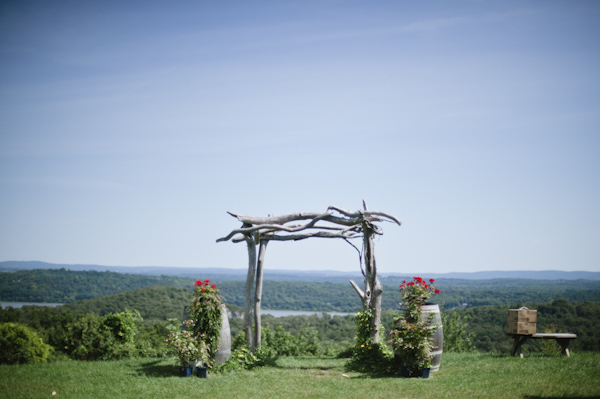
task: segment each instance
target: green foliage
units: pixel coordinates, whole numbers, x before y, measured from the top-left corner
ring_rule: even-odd
[[[453,313],[458,313],[469,319],[468,332],[474,334],[473,343],[478,351],[489,352],[508,353],[512,346],[512,340],[506,336],[505,332],[507,317],[507,310],[526,306],[530,309],[536,309],[538,313],[537,330],[541,332],[553,325],[562,332],[577,334],[577,338],[572,343],[570,352],[585,351],[600,352],[600,302],[572,302],[562,299],[558,299],[549,303],[518,303],[502,306],[485,306],[460,310],[448,310],[444,313],[449,316]],[[540,346],[543,340],[529,340],[523,347],[526,352],[541,352]]]
[[[404,309],[403,313],[397,313],[394,322],[394,329],[390,332],[389,341],[392,345],[397,361],[403,366],[412,369],[411,374],[415,375],[418,371],[431,366],[431,352],[435,348],[432,340],[435,330],[432,321],[432,315],[426,316],[421,311],[427,300],[432,294],[440,294],[440,290],[433,287],[434,280],[430,278],[429,283],[420,277],[414,277],[412,281],[407,282],[404,280],[400,286],[400,293]]]
[[[4,309],[0,309],[0,322],[12,322],[24,324],[36,330],[42,339],[58,351],[62,350],[66,336],[66,325],[75,319],[74,314],[69,311],[59,310],[60,308],[43,307],[33,306],[27,306],[17,309],[10,308]]]
[[[167,328],[169,332],[166,341],[173,350],[179,359],[181,367],[188,367],[195,366],[197,362],[202,362],[202,365],[212,368],[214,364],[208,345],[202,336],[196,334],[192,331],[194,324],[192,320],[185,320],[181,323],[174,319],[170,319]]]
[[[600,301],[600,280],[570,280],[566,281],[550,280],[528,280],[504,279],[482,280],[436,279],[436,287],[442,291],[437,302],[446,304],[446,309],[495,305],[507,305],[518,302],[531,303],[549,303],[558,298],[564,298],[570,301]],[[328,283],[268,280],[264,282],[262,306],[266,309],[308,310],[319,311],[356,312],[362,308],[362,303],[349,283]],[[243,307],[245,303],[243,281],[223,281],[218,284],[227,303]],[[399,301],[397,294],[399,279],[389,279],[381,278],[384,289],[382,297],[382,309],[397,310]]]
[[[218,349],[219,342],[222,324],[223,303],[215,284],[210,285],[210,280],[204,280],[195,282],[194,292],[195,296],[189,311],[189,317],[194,323],[193,329],[197,336],[203,336],[210,349],[210,353],[214,354]]]
[[[471,352],[476,350],[473,342],[475,338],[475,332],[468,332],[469,326],[467,322],[467,318],[456,312],[454,312],[449,315],[442,313],[442,318],[444,337],[443,335],[444,345],[444,352]]]
[[[440,290],[433,287],[434,279],[430,279],[428,285],[425,280],[420,277],[414,277],[412,281],[407,282],[403,280],[399,287],[400,287],[400,292],[401,302],[404,307],[403,317],[410,323],[417,322],[421,319],[421,307],[425,304],[427,299],[433,294],[440,295]]]
[[[64,269],[42,269],[38,270],[23,270],[12,273],[0,272],[0,289],[3,301],[45,302],[68,303],[140,288],[159,285],[165,285],[182,288],[191,288],[193,280],[178,277],[164,276],[158,277],[108,272],[86,271],[71,271]]]
[[[250,350],[244,347],[240,347],[232,351],[230,358],[222,365],[216,367],[214,371],[221,373],[233,371],[249,370],[257,367],[261,367],[273,363],[274,356],[272,352],[265,348],[258,349],[255,354],[252,354]]]
[[[273,330],[268,324],[261,327],[261,349],[264,355],[268,354],[268,357],[285,356],[312,356],[321,355],[325,353],[320,341],[318,331],[314,328],[307,324],[298,329],[297,333],[294,334],[286,330],[280,325]],[[247,344],[244,333],[241,331],[232,339],[232,349],[235,350],[243,348],[247,348]]]
[[[0,289],[3,301],[53,302],[68,303],[158,285],[184,288],[186,293],[192,289],[194,279],[166,276],[157,277],[108,272],[54,270],[24,270],[16,272],[0,272]],[[600,301],[600,280],[548,280],[506,279],[480,280],[437,279],[436,286],[442,290],[438,302],[446,304],[446,308],[473,307],[492,305],[507,305],[518,302],[531,303],[549,303],[560,297],[572,302]],[[361,301],[348,283],[283,281],[265,280],[263,288],[262,306],[266,309],[277,309],[354,312],[362,308]],[[165,321],[169,318],[180,317],[180,301],[175,305],[176,300],[167,298],[163,304],[140,300],[135,303],[131,302],[118,309],[109,309],[98,304],[89,304],[89,309],[73,309],[73,311],[94,312],[101,315],[130,308],[138,309],[145,319],[160,318]],[[229,304],[243,307],[245,303],[244,292],[245,281],[219,281],[220,293]],[[398,277],[380,277],[385,290],[382,299],[382,309],[396,310],[399,301],[396,295]],[[116,306],[123,300],[131,301],[136,298],[119,297],[113,299],[110,307]],[[169,314],[164,317],[163,305]],[[148,292],[145,298],[152,298],[152,294]]]
[[[152,324],[143,324],[139,326],[139,330],[135,337],[135,344],[139,357],[163,357],[168,355],[168,349],[164,338],[168,335],[167,324],[163,322],[157,322]]]
[[[556,354],[561,353],[561,349],[559,344],[554,340],[542,340],[539,345],[541,353],[548,354]],[[558,331],[553,323],[549,327],[543,330],[544,333],[559,333],[562,331]]]
[[[282,326],[277,326],[274,331],[267,327],[262,327],[262,345],[266,348],[270,348],[276,355],[282,356],[316,355],[320,353],[320,342],[317,331],[308,325],[304,325],[296,335],[285,330]]]
[[[370,309],[366,309],[356,313],[354,320],[356,327],[354,345],[351,352],[351,357],[347,364],[348,370],[352,370],[380,374],[387,374],[391,372],[392,368],[393,354],[385,344],[385,333],[382,325],[380,329],[379,343],[373,343],[372,334],[373,325],[371,321],[374,316]]]
[[[67,354],[76,359],[85,360],[97,360],[118,359],[136,356],[138,354],[134,341],[137,330],[136,320],[140,320],[139,313],[133,309],[128,311],[115,314],[109,314],[103,318],[93,314],[81,314],[71,323],[67,325],[66,343],[64,347]]]
[[[431,363],[431,357],[430,353],[433,349],[432,337],[435,330],[430,328],[431,324],[429,321],[422,321],[410,322],[403,317],[399,316],[396,327],[390,332],[389,341],[402,365],[414,369],[421,369],[430,367]]]
[[[4,323],[0,325],[0,364],[34,363],[38,363],[47,361],[53,351],[51,346],[44,343],[37,333],[31,328],[22,324],[16,323]]]
[[[171,318],[181,318],[184,306],[189,305],[193,297],[191,291],[186,288],[179,288],[168,286],[151,286],[117,293],[67,304],[62,307],[76,313],[93,313],[102,316],[112,313],[122,312],[128,309],[137,309],[141,315],[145,320],[159,320],[166,321]]]
[[[133,343],[134,338],[137,330],[136,320],[142,321],[142,318],[138,311],[134,309],[135,310],[127,310],[124,312],[107,314],[103,320],[103,326],[115,339],[117,341],[121,343]]]

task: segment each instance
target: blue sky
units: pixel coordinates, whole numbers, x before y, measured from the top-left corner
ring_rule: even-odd
[[[214,242],[241,225],[225,211],[259,216],[325,210],[330,204],[357,211],[365,198],[370,209],[391,213],[403,222],[401,227],[384,223],[384,235],[375,242],[379,271],[416,273],[494,270],[600,270],[600,3],[593,1],[442,1],[414,2],[394,1],[116,2],[118,1],[1,1],[0,5],[0,260],[32,260],[72,264],[245,268],[247,262],[244,244]],[[359,271],[356,251],[343,241],[317,240],[270,244],[266,261],[267,268]]]

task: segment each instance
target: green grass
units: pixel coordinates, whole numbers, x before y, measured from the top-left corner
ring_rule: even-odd
[[[436,398],[524,398],[528,399],[557,398],[600,398],[600,353],[575,353],[569,358],[561,356],[539,356],[529,355],[525,358],[479,354],[444,354],[441,370],[428,379],[377,378],[364,374],[344,371],[344,359],[322,358],[279,358],[275,365],[247,371],[224,374],[209,374],[207,379],[179,377],[178,370],[173,360],[140,359],[108,362],[85,362],[67,361],[35,365],[0,366],[0,398],[126,398],[286,398]]]

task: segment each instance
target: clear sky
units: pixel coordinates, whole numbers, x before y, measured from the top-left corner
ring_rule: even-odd
[[[600,270],[600,1],[174,1],[49,1],[5,0],[0,3],[0,260],[32,260],[72,264],[246,268],[247,256],[244,244],[214,242],[241,225],[225,211],[262,216],[304,211],[321,212],[332,204],[355,212],[365,199],[370,209],[390,213],[403,222],[401,227],[384,223],[384,235],[376,241],[376,255],[380,272],[444,272],[498,270]],[[356,251],[342,240],[315,240],[269,244],[266,268],[359,271]]]

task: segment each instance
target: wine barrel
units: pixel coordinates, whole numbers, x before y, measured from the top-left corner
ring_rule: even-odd
[[[226,306],[222,304],[222,323],[218,349],[214,356],[215,362],[220,365],[224,364],[230,356],[231,346],[231,336],[229,320],[228,313]]]
[[[423,321],[430,320],[432,327],[435,331],[432,337],[434,347],[431,353],[432,357],[431,362],[431,371],[434,372],[439,370],[441,364],[441,360],[443,352],[443,327],[440,309],[438,304],[427,303],[421,307],[421,320]]]
[[[435,330],[432,336],[433,345],[433,349],[431,352],[432,357],[431,362],[431,371],[434,372],[439,370],[441,364],[441,360],[443,352],[443,327],[440,308],[438,304],[430,303],[425,303],[421,309],[421,321],[430,321],[431,325],[431,328]],[[400,313],[404,313],[405,305],[401,302],[398,309]]]

